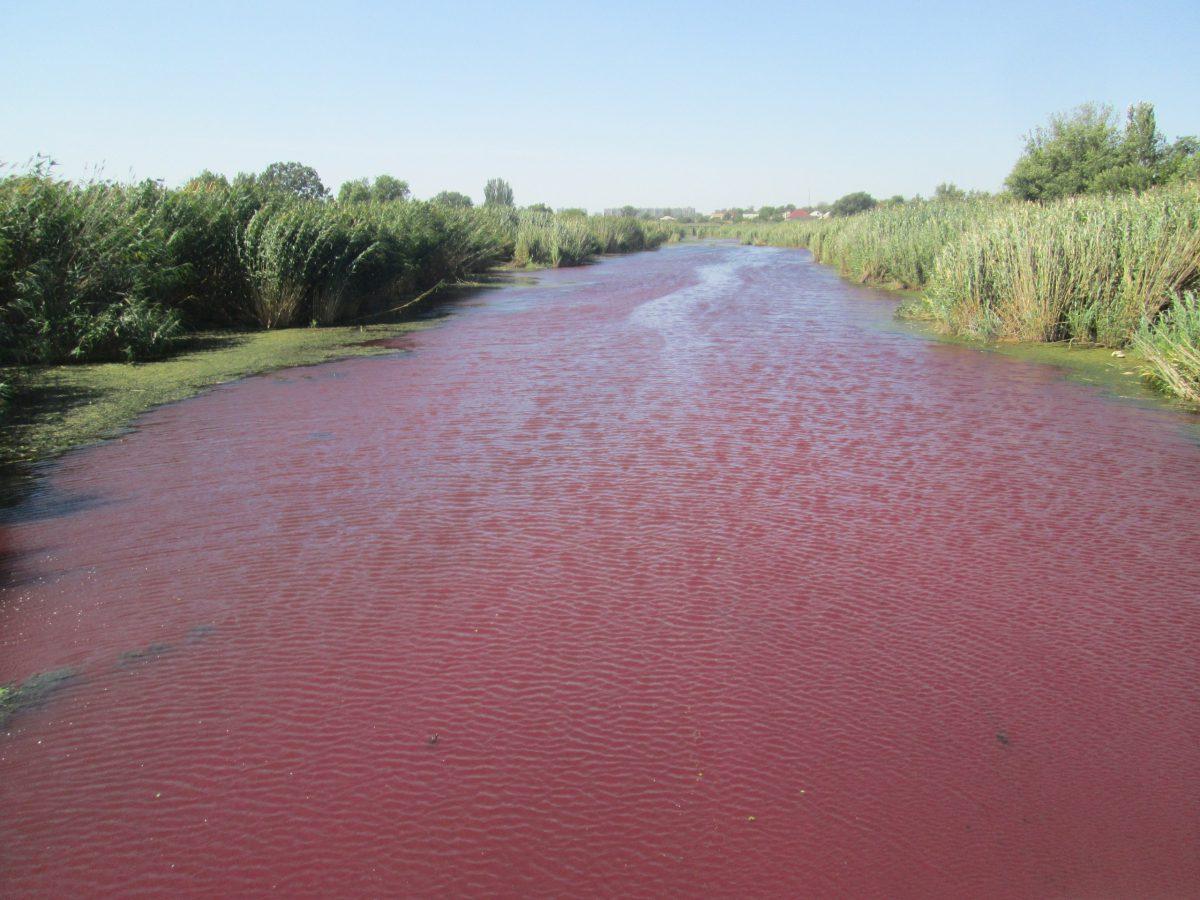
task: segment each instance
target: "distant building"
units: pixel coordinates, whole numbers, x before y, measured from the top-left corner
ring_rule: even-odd
[[[677,221],[676,217],[669,215],[665,215],[660,217],[659,221]]]
[[[786,213],[785,220],[789,221],[810,219],[815,217],[809,210],[799,209]]]

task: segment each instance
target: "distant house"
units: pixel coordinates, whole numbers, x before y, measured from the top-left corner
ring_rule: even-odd
[[[743,213],[743,219],[749,220],[753,220],[758,218],[759,213],[755,211],[749,211]]]
[[[720,221],[726,218],[727,214],[725,210],[718,210],[709,215],[710,220]]]
[[[677,221],[676,217],[669,215],[665,215],[660,217],[659,221]]]
[[[810,211],[802,209],[796,209],[786,214],[785,219],[788,221],[803,220],[814,218],[814,215]]]

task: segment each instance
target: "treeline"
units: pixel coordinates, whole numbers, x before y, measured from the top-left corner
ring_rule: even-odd
[[[1070,113],[1052,115],[1046,125],[1036,128],[1025,137],[1025,148],[997,196],[1010,199],[1044,201],[1091,194],[1110,194],[1194,181],[1200,178],[1200,138],[1185,135],[1170,141],[1159,131],[1153,104],[1142,102],[1128,107],[1123,122],[1111,107],[1086,103]],[[856,191],[840,197],[832,204],[821,203],[804,209],[826,213],[835,218],[859,214],[881,206],[894,206],[925,199],[920,196],[907,200],[899,194],[879,201],[866,191]],[[965,191],[949,181],[937,185],[931,200],[984,199],[992,195],[985,191]],[[764,207],[757,212],[757,221],[778,221],[796,207],[790,204],[783,207]],[[726,220],[742,221],[746,210],[731,210]]]
[[[446,192],[429,202],[410,199],[407,183],[388,176],[346,183],[334,199],[309,167],[286,162],[231,180],[206,172],[176,190],[150,180],[131,185],[111,182],[77,183],[56,178],[44,161],[27,172],[0,179],[0,365],[148,359],[166,355],[185,332],[204,329],[263,328],[343,323],[378,314],[440,284],[462,280],[500,264],[565,266],[581,264],[596,255],[654,248],[675,235],[673,228],[655,222],[562,215],[514,207],[511,187],[498,178],[487,184],[485,206],[476,209],[465,195]]]

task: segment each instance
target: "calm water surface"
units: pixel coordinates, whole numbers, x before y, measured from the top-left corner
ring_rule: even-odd
[[[1041,367],[890,331],[891,301],[844,283],[797,251],[691,244],[538,276],[538,284],[489,292],[442,326],[405,339],[406,353],[254,378],[148,414],[128,437],[67,456],[0,526],[11,575],[0,590],[0,683],[69,665],[80,676],[0,734],[0,892],[8,896],[281,894],[1166,897],[1200,894],[1200,449],[1183,416],[1123,404]]]

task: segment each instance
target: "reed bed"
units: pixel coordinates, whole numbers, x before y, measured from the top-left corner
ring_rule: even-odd
[[[1191,291],[1200,286],[1200,187],[1193,182],[1136,193],[1071,198],[1041,205],[998,198],[939,202],[909,202],[842,219],[760,226],[740,225],[727,230],[747,242],[809,248],[819,262],[836,266],[843,274],[860,282],[921,290],[919,298],[901,307],[901,315],[929,320],[945,331],[989,340],[1074,341],[1120,348],[1135,345],[1147,359],[1154,382],[1174,394],[1195,399],[1199,331]]]
[[[0,179],[0,365],[147,359],[170,353],[182,332],[217,327],[273,328],[346,322],[390,309],[441,284],[460,281],[500,264],[565,266],[582,264],[596,255],[653,248],[676,236],[675,230],[657,222],[566,216],[494,206],[475,209],[400,199],[347,203],[300,198],[270,189],[254,179],[198,178],[177,190],[153,182],[77,184],[53,178],[45,168],[27,174]]]
[[[1132,344],[1147,362],[1151,379],[1163,390],[1194,403],[1200,404],[1200,300],[1194,292],[1181,295],[1152,322],[1145,322],[1134,337]]]
[[[997,204],[993,214],[948,243],[939,256],[923,297],[924,313],[951,331],[985,338],[1042,341],[1074,340],[1116,347],[1126,346],[1145,321],[1153,322],[1181,291],[1194,285],[1200,272],[1200,192],[1190,187],[1116,196],[1071,198],[1044,206],[1024,203]]]
[[[986,219],[996,206],[990,201],[973,200],[948,203],[919,202],[879,208],[856,216],[824,220],[733,226],[732,230],[746,242],[808,248],[819,262],[836,267],[846,276],[858,282],[912,289],[923,287],[931,276],[937,256],[958,234]]]

